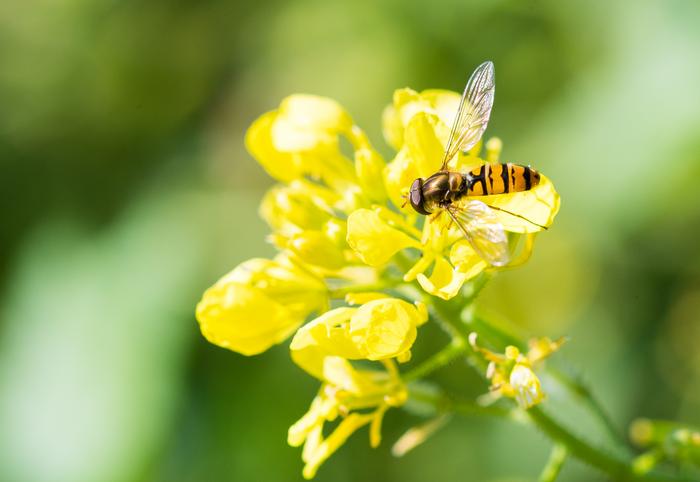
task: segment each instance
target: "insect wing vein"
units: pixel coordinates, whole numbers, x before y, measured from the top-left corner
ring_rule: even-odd
[[[494,98],[495,86],[495,70],[492,62],[488,61],[478,66],[467,83],[457,111],[446,148],[441,170],[446,169],[448,163],[459,150],[467,151],[478,142],[487,126]]]
[[[487,205],[480,201],[472,200],[461,206],[453,205],[446,208],[449,215],[462,232],[478,255],[493,266],[502,266],[508,263],[510,258],[507,236],[505,230],[495,214]]]

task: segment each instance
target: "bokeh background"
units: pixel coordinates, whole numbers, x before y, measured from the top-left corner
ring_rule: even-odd
[[[700,3],[690,0],[596,2],[416,0],[332,2],[325,1],[3,0],[0,9],[0,480],[12,482],[243,481],[300,481],[300,450],[286,446],[286,428],[306,410],[318,384],[290,362],[285,344],[252,359],[206,344],[193,317],[194,306],[206,286],[244,259],[272,254],[256,206],[271,182],[243,148],[243,135],[252,120],[294,91],[326,95],[341,101],[387,157],[392,153],[381,137],[381,112],[397,87],[461,89],[473,67],[487,58],[496,62],[497,96],[488,134],[504,139],[504,159],[533,164],[554,180],[564,201],[555,228],[540,237],[533,259],[525,268],[500,275],[482,295],[482,306],[532,334],[572,336],[557,362],[580,372],[612,414],[620,431],[640,415],[700,423],[700,44]],[[535,479],[548,454],[548,441],[535,431],[496,420],[455,419],[429,442],[400,460],[390,456],[390,443],[419,419],[398,410],[387,416],[384,445],[370,450],[365,433],[358,434],[320,470],[318,481],[523,481]],[[576,462],[568,462],[561,480],[603,481],[601,474]],[[457,388],[475,379],[459,364],[438,373],[440,381]],[[427,327],[416,346],[417,359],[445,340],[437,329]]]

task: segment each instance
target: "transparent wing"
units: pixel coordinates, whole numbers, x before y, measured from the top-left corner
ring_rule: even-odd
[[[507,236],[505,231],[497,216],[487,205],[480,201],[473,200],[461,205],[451,205],[445,209],[463,233],[478,255],[493,266],[502,266],[508,263],[510,258]]]
[[[492,61],[486,61],[477,67],[467,82],[449,138],[446,148],[441,170],[445,169],[449,161],[460,150],[467,151],[478,142],[487,126],[494,99],[495,85],[495,70]]]

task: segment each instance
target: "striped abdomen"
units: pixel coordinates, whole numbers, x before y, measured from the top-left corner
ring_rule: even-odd
[[[473,196],[492,195],[513,192],[527,191],[538,185],[540,180],[540,174],[535,170],[529,167],[510,163],[492,163],[477,167],[467,173],[467,196]]]

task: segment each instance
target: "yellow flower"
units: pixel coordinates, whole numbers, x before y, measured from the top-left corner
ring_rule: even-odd
[[[434,89],[424,91],[420,94],[408,88],[396,90],[393,97],[393,104],[385,108],[383,116],[383,129],[385,138],[392,147],[399,150],[404,143],[404,134],[406,126],[417,113],[422,112],[437,116],[445,126],[451,126],[460,101],[460,95],[450,91]]]
[[[302,180],[296,180],[287,185],[278,185],[269,190],[265,195],[260,206],[260,214],[273,230],[285,235],[291,235],[306,230],[319,230],[334,217],[334,209],[340,200],[340,196],[331,190],[316,186]]]
[[[448,300],[458,295],[466,282],[492,266],[482,259],[452,220],[443,213],[428,217],[417,214],[404,200],[410,185],[417,178],[427,178],[438,170],[460,98],[457,93],[432,89],[419,93],[409,89],[399,89],[383,116],[384,135],[397,154],[387,164],[344,108],[332,99],[300,94],[289,96],[274,110],[254,120],[246,135],[246,148],[278,183],[265,194],[259,213],[273,231],[267,238],[281,253],[272,260],[254,259],[244,262],[206,291],[195,312],[203,335],[213,343],[247,355],[257,354],[294,335],[289,349],[293,361],[323,384],[306,414],[288,430],[289,445],[303,445],[304,477],[313,478],[319,466],[362,426],[370,425],[370,445],[379,445],[382,418],[388,408],[403,405],[408,395],[394,362],[408,362],[419,327],[428,320],[426,306],[392,297],[397,293],[404,297],[417,287],[432,295]],[[488,197],[485,202],[503,210],[494,212],[510,235],[511,252],[516,252],[520,236],[525,240],[518,257],[511,256],[511,266],[527,260],[537,231],[551,224],[559,208],[559,196],[545,176],[533,190]],[[502,356],[474,346],[492,362],[489,374],[494,392],[514,398],[526,408],[544,399],[541,386],[532,366],[558,348],[560,344],[539,340],[525,356],[510,346]],[[497,162],[503,146],[499,139],[490,139],[481,158],[482,142],[452,159],[451,169],[463,172],[486,162]],[[363,370],[352,365],[353,361],[382,362],[386,371]],[[348,305],[329,310],[332,301],[344,298]],[[324,435],[324,424],[339,419],[333,430]],[[526,217],[531,223],[504,211]]]
[[[348,217],[347,226],[347,242],[364,262],[371,266],[383,266],[396,252],[409,247],[420,248],[420,243],[404,232],[391,226],[388,222],[382,219],[379,213],[384,210],[357,209]]]
[[[292,359],[303,369],[317,378],[321,378],[325,360],[328,356],[338,356],[352,360],[366,359],[376,361],[394,358],[407,359],[409,351],[417,336],[417,328],[428,320],[427,311],[423,304],[414,305],[398,299],[385,297],[366,302],[358,308],[342,307],[327,312],[300,328],[294,337],[290,346]]]
[[[278,110],[265,114],[251,126],[247,138],[247,147],[269,173],[287,185],[274,187],[265,197],[260,212],[276,233],[270,238],[277,247],[316,269],[325,277],[337,276],[342,270],[363,263],[377,269],[379,275],[399,251],[407,253],[397,260],[406,282],[416,281],[426,292],[448,300],[459,293],[464,283],[486,269],[494,269],[473,250],[460,231],[445,214],[424,218],[405,205],[404,197],[412,181],[419,177],[427,178],[439,168],[451,124],[459,102],[459,95],[450,91],[431,90],[420,93],[407,89],[399,89],[394,95],[394,104],[384,111],[384,130],[386,138],[398,151],[394,159],[386,164],[342,107],[330,99],[305,95],[295,95],[283,100]],[[527,259],[533,244],[533,234],[551,224],[559,208],[559,198],[550,181],[543,175],[540,184],[530,191],[487,197],[490,205],[527,217],[534,224],[502,211],[493,211],[507,231],[527,235],[521,255],[514,258],[513,266]],[[487,161],[478,157],[481,150],[481,142],[467,153],[458,154],[453,169],[465,170]],[[485,160],[496,162],[503,146],[498,139],[487,142]],[[352,159],[345,156],[339,147],[341,138],[347,139],[354,150]]]
[[[474,350],[482,354],[489,363],[486,376],[491,380],[491,394],[497,397],[504,396],[515,399],[522,408],[527,409],[542,402],[545,398],[545,394],[542,389],[541,383],[532,367],[558,350],[565,341],[564,337],[554,342],[547,338],[534,339],[530,340],[528,354],[522,355],[516,346],[507,346],[504,354],[499,354],[478,346],[476,342],[477,334],[471,333],[469,340]]]
[[[352,127],[352,119],[338,103],[331,99],[312,95],[296,94],[288,97],[282,101],[272,127],[273,140],[276,148],[286,152],[307,151],[322,148],[326,145],[333,145],[337,140],[337,135],[349,131]]]
[[[246,355],[257,354],[288,338],[311,313],[324,311],[328,303],[328,291],[322,280],[296,267],[283,255],[274,260],[252,259],[241,264],[208,289],[197,306],[196,315],[203,335],[212,343]]]
[[[464,283],[486,269],[495,269],[481,259],[464,238],[462,233],[445,214],[427,217],[420,232],[420,218],[410,207],[406,207],[405,196],[412,181],[419,177],[426,178],[439,169],[451,122],[459,102],[458,94],[444,91],[426,91],[420,94],[409,89],[401,89],[394,94],[394,104],[384,111],[384,134],[390,144],[398,149],[396,156],[384,169],[385,188],[399,215],[383,206],[359,209],[350,214],[347,227],[348,243],[365,263],[378,267],[388,264],[396,254],[407,249],[420,249],[420,256],[413,266],[405,271],[404,281],[416,280],[426,292],[444,299],[449,299],[457,295]],[[527,235],[521,255],[514,258],[514,265],[526,260],[532,247],[532,237],[545,226],[550,226],[559,209],[559,197],[548,178],[542,175],[540,184],[530,191],[474,198],[506,211],[493,210],[506,231]],[[485,162],[497,162],[503,145],[499,139],[491,139],[486,146],[486,161],[478,157],[481,147],[480,142],[466,154],[459,154],[453,169],[464,171]],[[530,222],[506,212],[524,215]]]
[[[292,446],[299,446],[303,444],[302,459],[305,463],[302,476],[309,479],[314,477],[320,465],[332,455],[355,431],[366,425],[370,425],[370,446],[377,447],[381,440],[381,425],[384,414],[388,408],[402,405],[407,399],[406,388],[389,364],[389,372],[365,370],[357,370],[344,358],[332,356],[324,359],[322,371],[318,377],[323,383],[308,412],[288,430],[288,443]],[[336,420],[339,416],[342,420],[326,438],[323,434],[324,424]]]
[[[352,123],[352,119],[340,105],[331,99],[317,96],[297,94],[284,99],[277,110],[266,113],[253,123],[246,134],[246,147],[272,177],[283,182],[289,182],[307,177],[322,181],[340,192],[351,190],[359,190],[356,171],[371,172],[372,159],[374,152],[362,131]],[[356,167],[340,150],[340,136],[346,138],[352,145],[363,167]]]
[[[377,293],[359,293],[348,296],[349,301],[365,301],[359,308],[343,307],[331,310],[305,325],[297,331],[290,346],[292,359],[303,369],[324,383],[309,412],[289,429],[289,445],[298,446],[305,442],[302,458],[306,464],[303,473],[306,478],[313,477],[319,465],[329,457],[352,433],[363,425],[370,424],[370,442],[373,447],[379,445],[381,421],[386,408],[403,404],[407,396],[406,390],[391,359],[406,361],[410,356],[410,350],[417,336],[417,327],[428,321],[427,310],[421,303],[415,305]],[[361,360],[382,361],[390,373],[354,369],[348,360]],[[336,418],[340,413],[344,418],[333,433],[324,440],[322,436],[323,424]],[[351,412],[360,408],[363,413]]]

